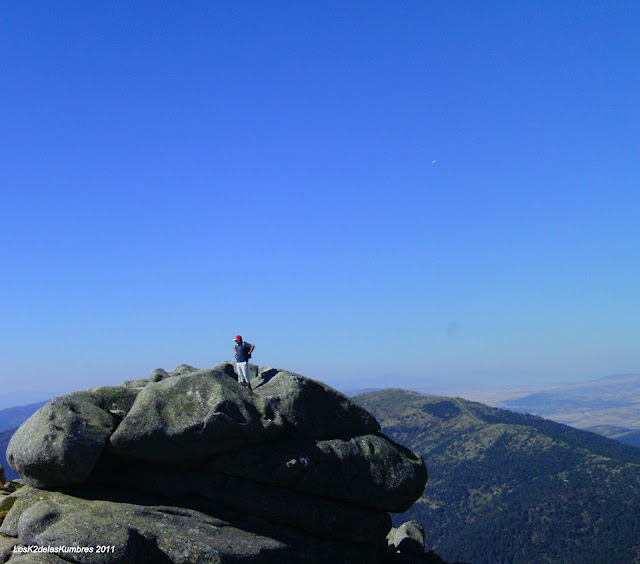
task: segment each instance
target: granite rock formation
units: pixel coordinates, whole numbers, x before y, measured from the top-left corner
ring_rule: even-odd
[[[410,557],[408,552],[419,552],[414,538],[406,555],[394,554],[396,546],[386,538],[392,527],[389,512],[405,512],[422,493],[428,476],[422,458],[381,434],[379,424],[367,411],[327,385],[284,370],[251,365],[253,392],[238,385],[234,362],[226,362],[202,371],[184,364],[169,372],[158,368],[147,378],[70,394],[47,403],[18,429],[8,446],[7,459],[25,485],[1,502],[7,513],[0,528],[3,545],[15,547],[10,562],[144,563],[303,562],[375,563]],[[20,554],[20,546],[46,547],[47,553]],[[417,554],[414,561],[422,563],[424,555]]]

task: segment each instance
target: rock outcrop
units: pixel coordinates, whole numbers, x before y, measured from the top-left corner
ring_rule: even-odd
[[[394,531],[393,543],[401,553],[418,554],[422,554],[425,550],[425,540],[424,529],[421,523],[417,521],[409,521],[404,523]]]
[[[378,423],[367,411],[324,384],[284,370],[251,365],[253,392],[238,385],[234,362],[226,362],[204,371],[183,364],[170,372],[156,368],[148,378],[61,396],[43,407],[18,429],[7,448],[7,459],[26,485],[11,495],[0,530],[4,543],[15,547],[10,562],[144,563],[303,562],[375,563],[392,558],[387,539],[392,524],[388,512],[405,512],[423,491],[428,476],[421,456],[381,435]],[[46,554],[19,554],[20,546],[48,547]],[[413,535],[410,552],[419,552]]]

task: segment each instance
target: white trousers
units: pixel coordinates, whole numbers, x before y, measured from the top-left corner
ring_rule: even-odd
[[[238,382],[245,382],[250,383],[249,361],[243,362],[237,362]]]

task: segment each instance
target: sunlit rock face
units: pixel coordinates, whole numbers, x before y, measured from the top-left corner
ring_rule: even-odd
[[[0,532],[19,543],[57,547],[109,545],[109,552],[100,555],[57,552],[52,562],[184,563],[243,562],[382,562],[389,559],[387,535],[392,525],[388,512],[404,512],[421,496],[428,476],[421,457],[379,433],[379,423],[365,410],[335,390],[319,382],[278,368],[251,366],[252,391],[238,384],[234,362],[225,362],[204,371],[183,364],[170,372],[156,368],[149,377],[63,396],[48,403],[24,423],[14,435],[7,450],[7,459],[26,486],[11,495],[13,504],[0,528]]]

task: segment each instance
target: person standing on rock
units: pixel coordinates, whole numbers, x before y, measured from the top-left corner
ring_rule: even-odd
[[[249,360],[254,349],[255,349],[255,345],[243,341],[241,335],[237,335],[235,338],[234,352],[236,360],[238,376],[238,380],[241,385],[251,390],[249,366]]]

